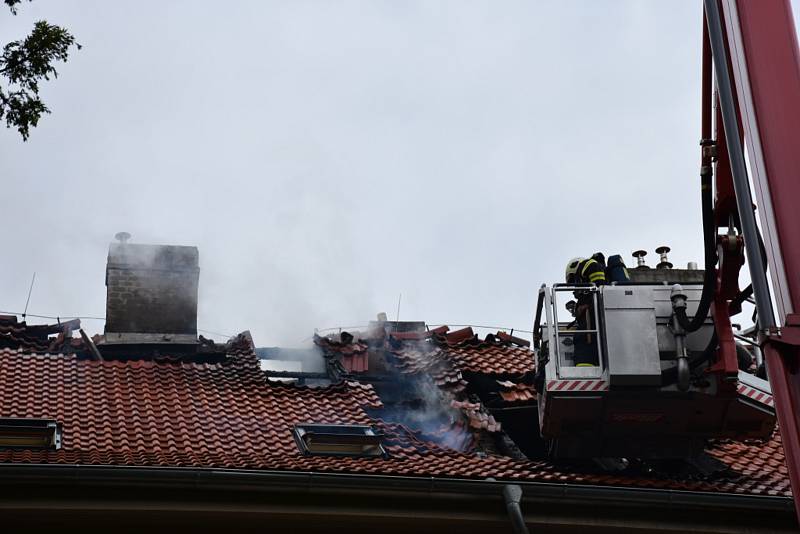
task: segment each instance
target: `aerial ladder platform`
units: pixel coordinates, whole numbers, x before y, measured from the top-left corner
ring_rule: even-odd
[[[768,439],[775,428],[774,402],[769,383],[749,370],[714,366],[714,353],[717,346],[713,320],[709,314],[695,332],[683,332],[675,318],[674,305],[685,306],[690,317],[696,312],[702,295],[702,285],[640,283],[632,282],[602,286],[557,284],[540,288],[534,337],[537,366],[545,370],[540,389],[538,408],[541,436],[548,441],[550,454],[557,458],[629,457],[642,458],[689,458],[701,454],[709,439]],[[593,329],[578,330],[575,320],[560,320],[575,301],[566,301],[576,293],[590,300],[597,323]],[[587,367],[575,366],[575,350],[587,350],[587,344],[577,344],[578,337],[587,340],[598,365]],[[669,269],[660,273],[668,277]]]
[[[800,54],[790,0],[704,0],[701,101],[700,181],[705,257],[704,277],[701,284],[607,285],[600,287],[571,287],[555,284],[540,290],[535,330],[540,427],[555,456],[671,456],[695,453],[704,439],[716,437],[739,439],[768,436],[777,421],[797,510],[800,514],[800,201],[800,151],[797,144],[800,125]],[[753,339],[763,354],[766,380],[738,368],[736,342],[730,319],[752,297],[757,313]],[[558,297],[564,292],[589,291],[598,327],[588,332],[576,332],[573,324],[559,319]],[[570,363],[570,340],[586,334],[596,341],[599,360],[597,367],[579,367]],[[746,260],[751,285],[739,288],[739,273]]]

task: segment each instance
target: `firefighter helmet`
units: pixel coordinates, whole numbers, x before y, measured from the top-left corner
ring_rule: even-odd
[[[566,271],[565,278],[567,283],[574,283],[580,263],[584,261],[584,258],[580,257],[577,257],[570,259],[566,266]]]

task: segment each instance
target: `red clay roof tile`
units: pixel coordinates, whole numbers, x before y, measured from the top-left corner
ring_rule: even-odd
[[[507,381],[497,380],[497,382],[500,387],[499,391],[497,392],[504,402],[511,404],[527,403],[537,400],[537,395],[535,389],[532,385]]]

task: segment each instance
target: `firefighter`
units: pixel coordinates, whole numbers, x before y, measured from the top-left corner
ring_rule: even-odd
[[[601,253],[597,253],[590,258],[586,259],[578,257],[570,260],[566,267],[566,283],[571,284],[585,284],[604,285],[606,281],[604,258]],[[590,333],[576,334],[573,338],[574,346],[574,364],[578,367],[594,367],[598,365],[598,358],[597,340],[594,334]],[[575,294],[577,302],[575,307],[574,314],[578,330],[593,330],[598,329],[596,320],[594,316],[594,300],[591,292],[577,290]]]
[[[602,253],[596,253],[593,257],[586,259],[579,257],[574,258],[569,261],[566,268],[566,282],[569,284],[581,284],[592,283],[596,285],[603,285],[606,281],[604,259]]]

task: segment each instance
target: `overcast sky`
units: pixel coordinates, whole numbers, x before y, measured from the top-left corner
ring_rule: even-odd
[[[462,1],[312,2],[131,2],[40,0],[20,5],[18,17],[0,12],[0,42],[22,38],[39,18],[68,27],[83,46],[42,90],[51,111],[24,144],[15,130],[0,129],[1,231],[0,311],[21,311],[33,271],[37,272],[29,313],[104,316],[104,274],[108,245],[117,231],[130,231],[133,242],[197,245],[201,261],[199,328],[227,334],[250,329],[259,345],[296,345],[319,327],[364,324],[382,310],[393,318],[402,292],[401,319],[530,329],[538,285],[562,280],[566,259],[595,252],[621,253],[631,265],[633,249],[648,249],[669,244],[675,265],[702,260],[698,175],[701,1],[471,2]],[[86,320],[87,331],[102,332],[103,321]]]

